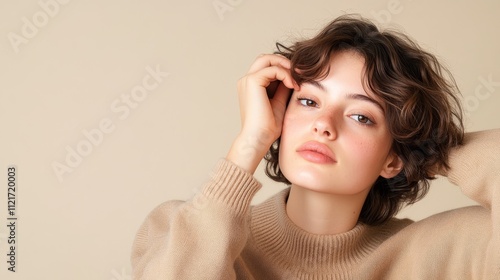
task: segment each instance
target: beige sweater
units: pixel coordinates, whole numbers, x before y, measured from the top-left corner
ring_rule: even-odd
[[[188,202],[174,201],[165,202],[152,211],[143,223],[136,236],[131,257],[134,279],[346,279],[500,279],[500,130],[484,132],[466,134],[466,145],[452,151],[450,158],[451,168],[448,177],[451,182],[461,187],[462,192],[482,205],[453,210],[435,215],[417,222],[395,218],[381,226],[372,227],[359,223],[353,230],[337,235],[316,235],[308,233],[294,225],[288,218],[285,211],[285,205],[288,189],[279,193],[258,206],[249,206],[260,185],[254,177],[227,161],[221,160],[200,193]]]

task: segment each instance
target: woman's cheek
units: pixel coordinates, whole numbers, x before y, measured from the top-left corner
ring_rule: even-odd
[[[374,142],[367,142],[359,141],[355,142],[355,146],[351,147],[350,151],[351,151],[353,158],[356,158],[356,162],[358,163],[360,167],[362,166],[367,169],[377,171],[384,159],[384,147],[378,145]]]
[[[282,132],[282,137],[285,136],[294,130],[294,126],[297,126],[297,120],[293,113],[288,113],[284,116]]]

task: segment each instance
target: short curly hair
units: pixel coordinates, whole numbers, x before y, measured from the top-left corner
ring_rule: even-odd
[[[374,23],[358,15],[344,15],[334,20],[313,38],[297,42],[289,47],[277,42],[277,53],[290,59],[292,66],[292,76],[298,84],[321,80],[328,75],[331,55],[343,51],[353,51],[361,55],[365,60],[364,79],[369,89],[385,103],[386,109],[385,116],[387,125],[393,139],[392,149],[402,160],[404,164],[403,170],[393,178],[387,179],[379,176],[372,187],[362,208],[359,219],[363,224],[378,225],[390,220],[404,205],[416,202],[428,192],[430,182],[436,167],[449,168],[448,157],[450,148],[462,144],[464,135],[463,117],[459,98],[460,93],[452,74],[438,60],[435,56],[425,51],[415,42],[401,32],[393,31],[380,31]],[[279,168],[279,156],[280,138],[278,138],[266,154],[266,174],[273,180],[290,184]]]

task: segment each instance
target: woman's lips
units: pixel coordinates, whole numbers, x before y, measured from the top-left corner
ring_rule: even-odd
[[[334,153],[329,149],[326,145],[316,141],[309,141],[300,146],[297,150],[298,154],[308,161],[315,163],[326,164],[335,163],[336,161]]]

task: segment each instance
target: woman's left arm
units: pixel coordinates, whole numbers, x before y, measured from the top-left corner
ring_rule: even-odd
[[[449,157],[449,161],[451,168],[445,173],[451,183],[455,184],[461,187],[463,193],[494,213],[499,214],[500,202],[500,129],[465,133],[464,145],[452,149]]]
[[[455,184],[461,187],[463,193],[477,202],[482,206],[490,211],[491,215],[491,238],[488,247],[485,252],[485,266],[488,276],[499,277],[491,279],[500,279],[500,129],[468,133],[465,136],[464,145],[455,148],[451,151],[449,159],[450,168],[445,174],[451,183]]]

